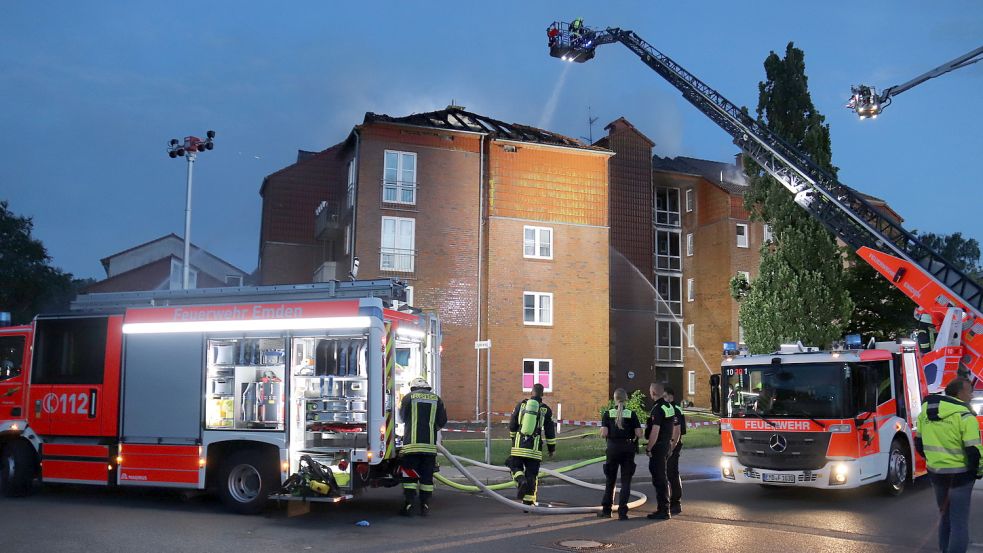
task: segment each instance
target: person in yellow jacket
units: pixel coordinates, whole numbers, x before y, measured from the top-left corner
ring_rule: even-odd
[[[538,475],[543,455],[542,448],[544,435],[549,456],[553,457],[556,446],[556,430],[551,409],[543,401],[544,386],[537,382],[533,387],[533,396],[518,403],[511,416],[509,428],[512,445],[510,456],[506,462],[516,483],[518,497],[525,505],[534,505],[537,499]]]
[[[424,378],[415,378],[410,384],[411,392],[404,396],[401,402],[399,413],[404,425],[404,434],[399,455],[399,463],[404,493],[404,504],[400,511],[402,516],[411,516],[419,490],[420,507],[420,516],[428,516],[430,509],[429,501],[434,489],[433,475],[436,467],[437,444],[438,432],[447,424],[447,415],[442,399],[436,394],[432,392],[430,384]]]
[[[941,518],[939,529],[939,548],[943,553],[966,552],[969,544],[969,515],[972,491],[976,479],[983,478],[981,435],[977,419],[969,405],[973,391],[973,384],[965,378],[956,378],[945,387],[945,396],[934,394],[927,396],[917,420],[916,450],[925,457]]]

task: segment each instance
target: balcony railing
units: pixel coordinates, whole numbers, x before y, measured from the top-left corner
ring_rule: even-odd
[[[382,185],[381,202],[383,207],[408,209],[415,209],[417,202],[417,194],[419,183],[415,181],[395,181],[383,180]]]
[[[415,277],[416,255],[416,250],[407,249],[389,248],[380,248],[380,270],[383,274],[397,276],[404,278],[411,278]]]
[[[322,201],[315,210],[315,239],[326,239],[328,234],[338,231],[340,228],[341,211],[339,202],[329,201]]]

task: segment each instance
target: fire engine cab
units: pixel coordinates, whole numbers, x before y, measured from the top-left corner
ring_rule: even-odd
[[[394,279],[282,286],[79,295],[69,314],[38,316],[31,325],[0,329],[0,491],[9,496],[29,494],[37,478],[43,483],[77,483],[104,486],[140,486],[214,490],[228,507],[243,514],[257,512],[305,462],[331,474],[321,499],[340,502],[366,487],[395,484],[397,405],[410,380],[423,376],[439,390],[440,328],[436,318],[406,306],[404,285]]]

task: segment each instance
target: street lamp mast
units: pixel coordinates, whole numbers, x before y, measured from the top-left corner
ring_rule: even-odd
[[[191,221],[192,177],[194,163],[198,153],[213,149],[214,131],[208,130],[204,140],[194,136],[186,136],[182,144],[178,139],[171,139],[167,147],[168,156],[172,158],[187,157],[187,175],[184,244],[182,289],[188,289],[190,277],[190,243]]]

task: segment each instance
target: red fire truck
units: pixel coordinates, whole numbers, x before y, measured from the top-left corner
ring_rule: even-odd
[[[439,390],[439,321],[397,301],[405,297],[404,285],[391,279],[287,286],[80,295],[69,314],[38,316],[30,325],[0,329],[0,491],[9,496],[28,494],[38,479],[43,483],[78,483],[105,486],[141,486],[215,490],[229,508],[242,513],[258,512],[289,476],[310,460],[331,473],[332,493],[316,499],[347,500],[364,487],[396,484],[395,461],[397,444],[395,407],[411,378],[425,377]]]

